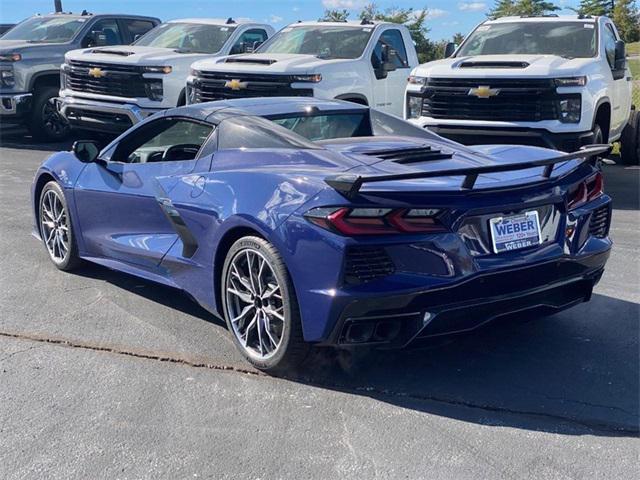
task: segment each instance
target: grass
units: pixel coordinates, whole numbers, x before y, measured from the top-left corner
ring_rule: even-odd
[[[634,80],[640,80],[640,59],[631,59],[628,61],[632,76]]]
[[[628,55],[640,55],[640,42],[634,42],[626,45],[626,51]]]

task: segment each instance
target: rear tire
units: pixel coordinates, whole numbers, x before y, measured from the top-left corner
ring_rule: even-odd
[[[56,109],[56,107],[51,100],[57,96],[59,91],[57,87],[44,87],[37,89],[33,99],[32,111],[28,127],[34,139],[38,141],[50,141],[55,142],[64,140],[68,136],[70,129],[68,123]]]
[[[627,165],[636,165],[640,164],[640,112],[635,110],[631,112],[628,124],[625,127],[622,133],[620,141],[620,159],[622,164]]]
[[[592,131],[593,135],[593,139],[592,144],[596,145],[603,144],[604,142],[604,136],[602,128],[597,124],[595,124],[593,129]]]
[[[301,365],[309,353],[310,345],[304,341],[301,320],[295,291],[288,272],[280,255],[273,245],[261,238],[253,236],[245,236],[236,241],[231,247],[224,262],[221,281],[224,315],[235,344],[246,359],[256,368],[272,374],[281,374],[290,372]]]
[[[82,262],[79,256],[69,210],[63,190],[55,181],[50,181],[43,188],[39,199],[38,220],[41,237],[51,260],[59,270],[70,271],[80,266]]]

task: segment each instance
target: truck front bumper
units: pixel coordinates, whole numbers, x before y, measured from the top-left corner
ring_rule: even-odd
[[[467,145],[492,144],[520,144],[538,146],[569,152],[577,150],[582,146],[593,143],[593,133],[589,131],[584,132],[552,133],[545,129],[527,128],[476,127],[446,125],[425,125],[426,128],[435,133],[451,140]]]
[[[16,121],[21,119],[27,115],[31,111],[32,99],[33,95],[30,93],[20,93],[18,94],[0,94],[0,118],[3,121]]]
[[[107,133],[120,134],[135,124],[156,113],[163,109],[143,109],[134,104],[110,103],[70,97],[58,97],[56,101],[59,112],[65,117],[72,127],[88,130],[93,130]]]

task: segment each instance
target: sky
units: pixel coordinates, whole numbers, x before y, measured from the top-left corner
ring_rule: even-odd
[[[125,13],[155,16],[163,20],[192,17],[239,18],[250,18],[257,21],[270,23],[277,29],[298,20],[315,20],[322,16],[324,9],[345,8],[351,12],[351,18],[356,19],[358,10],[370,0],[176,0],[62,0],[64,11],[80,12],[84,9],[96,13]],[[374,2],[383,10],[393,6],[418,10],[427,9],[427,24],[430,29],[429,37],[434,40],[449,39],[457,32],[466,34],[477,24],[486,18],[486,12],[493,6],[494,0],[378,0]],[[14,23],[36,13],[48,13],[54,10],[54,0],[0,0],[0,23]],[[556,5],[567,7],[578,5],[579,0],[555,0]],[[558,13],[572,14],[568,9]]]

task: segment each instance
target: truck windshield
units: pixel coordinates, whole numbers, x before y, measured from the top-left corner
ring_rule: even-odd
[[[216,53],[221,50],[224,44],[234,31],[235,27],[215,25],[188,23],[166,23],[150,31],[135,42],[135,45],[154,47],[175,49],[181,53]]]
[[[361,56],[368,42],[373,30],[371,27],[331,26],[302,26],[298,27],[286,27],[279,32],[270,40],[258,49],[258,53],[291,54],[303,54],[312,55],[322,59],[354,59]]]
[[[2,40],[21,40],[36,43],[62,43],[70,41],[85,23],[87,19],[83,18],[62,16],[56,17],[32,17],[20,23],[2,36]]]
[[[550,21],[548,22],[516,22],[489,24],[479,26],[462,45],[456,54],[456,57],[483,55],[522,54],[534,54],[555,55],[567,58],[584,58],[596,56],[596,33],[595,24],[591,22],[566,22]]]

